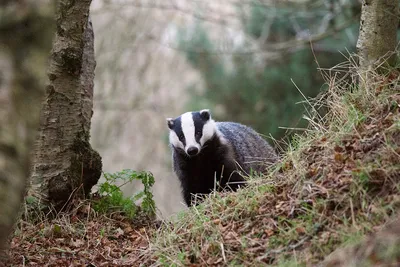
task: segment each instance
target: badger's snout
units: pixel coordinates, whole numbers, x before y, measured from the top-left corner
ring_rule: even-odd
[[[194,156],[198,154],[199,153],[199,149],[196,147],[192,146],[188,148],[186,152],[189,156]]]

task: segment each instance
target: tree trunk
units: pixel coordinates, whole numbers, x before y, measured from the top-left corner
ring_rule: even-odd
[[[26,161],[23,149],[16,143],[18,141],[13,134],[14,128],[10,126],[10,96],[9,91],[11,79],[11,61],[7,56],[0,53],[0,67],[3,75],[0,84],[0,265],[6,258],[5,250],[8,244],[7,239],[11,231],[16,218],[19,212],[24,193],[27,175],[24,171]]]
[[[391,65],[394,65],[396,59],[395,54],[390,55],[389,53],[395,51],[397,42],[397,30],[399,19],[399,0],[363,0],[361,16],[359,38],[357,44],[357,48],[360,60],[360,66],[361,70],[366,70],[375,66],[385,59],[385,56],[390,56],[387,62]]]
[[[29,162],[32,145],[36,136],[39,119],[40,104],[43,96],[45,63],[51,46],[51,39],[53,34],[54,16],[52,5],[47,2],[39,2],[35,1],[16,1],[0,2],[0,131],[0,266],[6,257],[7,239],[19,214],[26,187],[26,180],[29,175]]]
[[[92,26],[89,20],[89,8],[91,0],[76,1],[72,0],[60,0],[57,17],[57,29],[50,60],[48,75],[50,82],[46,89],[46,99],[42,111],[39,137],[35,151],[32,178],[32,185],[29,194],[46,206],[60,210],[73,197],[83,197],[89,193],[93,185],[97,183],[101,173],[102,164],[100,155],[92,149],[89,142],[90,122],[92,115],[93,101],[93,84],[95,64],[94,53],[94,39]]]

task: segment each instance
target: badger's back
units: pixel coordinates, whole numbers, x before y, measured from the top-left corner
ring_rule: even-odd
[[[258,172],[263,172],[267,166],[277,161],[277,156],[273,148],[256,132],[251,128],[241,124],[232,122],[216,122],[217,127],[222,136],[232,148],[234,152],[234,159],[241,169],[248,173],[251,169]]]

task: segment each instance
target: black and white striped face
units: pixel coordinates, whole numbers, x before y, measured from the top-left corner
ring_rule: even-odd
[[[174,119],[171,118],[167,119],[168,126],[170,130],[169,139],[170,143],[173,147],[177,149],[182,149],[189,156],[195,156],[199,154],[204,144],[215,135],[217,131],[215,121],[211,119],[211,115],[209,110],[203,110],[196,112],[188,112],[181,115],[181,116]]]

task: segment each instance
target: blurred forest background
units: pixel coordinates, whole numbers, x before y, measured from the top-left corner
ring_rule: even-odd
[[[318,68],[328,71],[332,67],[345,60],[346,55],[355,51],[359,25],[360,0],[194,0],[190,1],[124,0],[93,0],[91,16],[95,33],[95,48],[97,64],[95,81],[94,114],[92,121],[92,145],[102,155],[104,172],[114,172],[122,169],[149,170],[154,174],[156,181],[154,188],[155,201],[162,215],[167,216],[183,208],[178,182],[172,171],[165,118],[177,116],[186,111],[207,108],[211,109],[216,120],[236,121],[251,126],[264,135],[279,140],[289,140],[292,133],[305,127],[308,120],[302,118],[305,108],[305,98],[315,97],[325,88],[323,76]],[[14,134],[26,142],[34,142],[30,123],[31,106],[19,105],[21,98],[41,101],[46,81],[46,63],[53,36],[55,1],[47,0],[20,0],[16,1],[2,1],[0,11],[0,104],[7,104],[10,98],[14,104],[9,114],[0,114],[0,120],[11,120],[21,125],[21,130]],[[125,195],[133,194],[137,185],[124,185]]]

